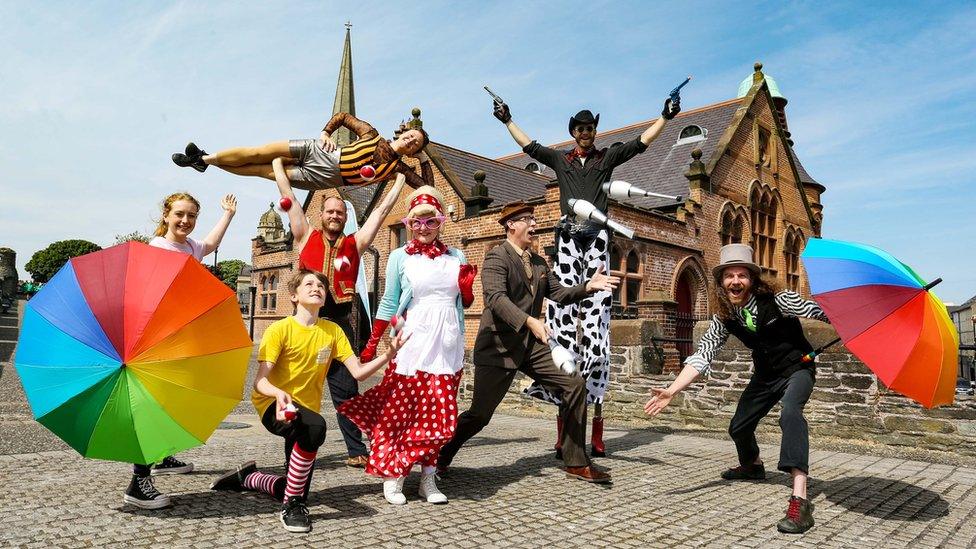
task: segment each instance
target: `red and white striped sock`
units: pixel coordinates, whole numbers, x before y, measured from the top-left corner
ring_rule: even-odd
[[[299,445],[295,443],[290,457],[287,475],[287,483],[284,495],[285,499],[292,497],[303,496],[305,491],[306,486],[310,478],[316,455],[316,452],[309,452],[301,449]]]
[[[252,472],[244,480],[243,484],[245,488],[252,490],[264,492],[269,494],[275,497],[275,492],[274,488],[276,483],[280,480],[284,480],[284,477],[277,475],[259,472]]]

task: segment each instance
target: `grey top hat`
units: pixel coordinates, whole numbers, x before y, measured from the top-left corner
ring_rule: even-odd
[[[724,269],[728,267],[745,267],[754,273],[757,277],[761,275],[761,268],[753,262],[753,249],[749,246],[745,244],[729,244],[722,247],[720,251],[720,263],[712,269],[713,278],[719,280]]]

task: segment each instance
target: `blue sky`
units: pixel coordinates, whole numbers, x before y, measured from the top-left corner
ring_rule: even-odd
[[[681,93],[685,109],[733,98],[739,82],[759,59],[789,100],[787,114],[799,156],[810,173],[826,186],[824,236],[882,246],[926,277],[946,280],[936,291],[947,301],[960,302],[976,293],[976,69],[976,6],[970,2],[852,3],[812,2],[589,2],[552,2],[288,3],[252,2],[0,3],[0,75],[0,160],[3,164],[0,244],[16,249],[20,274],[32,254],[54,240],[79,237],[109,246],[117,233],[152,230],[161,198],[176,190],[190,190],[204,205],[195,237],[203,237],[219,215],[219,196],[229,191],[239,195],[239,211],[220,249],[220,258],[248,258],[257,220],[276,195],[270,182],[232,177],[213,169],[202,175],[172,165],[168,156],[192,139],[209,150],[315,135],[331,112],[346,20],[352,20],[357,113],[387,134],[418,105],[435,140],[491,157],[516,152],[510,138],[490,115],[490,101],[480,86],[488,84],[508,101],[519,124],[542,143],[564,140],[567,116],[584,107],[601,113],[601,128],[609,129],[656,117],[665,94],[688,73],[696,77]]]

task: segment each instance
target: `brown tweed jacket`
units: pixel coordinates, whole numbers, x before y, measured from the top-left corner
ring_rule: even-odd
[[[522,365],[532,342],[539,344],[525,324],[529,316],[540,317],[544,297],[562,304],[566,304],[581,300],[587,295],[585,283],[571,287],[563,286],[542,257],[532,252],[531,261],[533,276],[531,283],[527,278],[521,259],[513,247],[505,241],[488,251],[481,269],[485,305],[473,349],[473,363],[477,366],[493,366],[516,370]]]

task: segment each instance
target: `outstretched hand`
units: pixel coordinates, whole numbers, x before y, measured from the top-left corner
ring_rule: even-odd
[[[227,194],[222,198],[220,205],[223,210],[233,215],[236,213],[237,203],[236,197],[232,194]]]
[[[645,412],[651,416],[655,416],[668,406],[674,396],[668,389],[651,388],[653,395],[644,406]]]
[[[500,121],[506,125],[512,118],[509,108],[507,104],[503,102],[499,102],[495,101],[494,104],[493,115]]]
[[[411,336],[410,334],[405,334],[402,330],[390,338],[387,353],[387,359],[392,360],[396,355],[400,348],[408,341]]]
[[[617,288],[620,282],[620,278],[616,276],[603,274],[603,266],[599,265],[592,278],[587,282],[586,287],[587,292],[592,293],[600,291],[612,291]]]
[[[676,95],[674,101],[670,98],[666,99],[662,113],[662,117],[666,120],[670,120],[674,118],[681,110],[680,105],[680,97]]]

